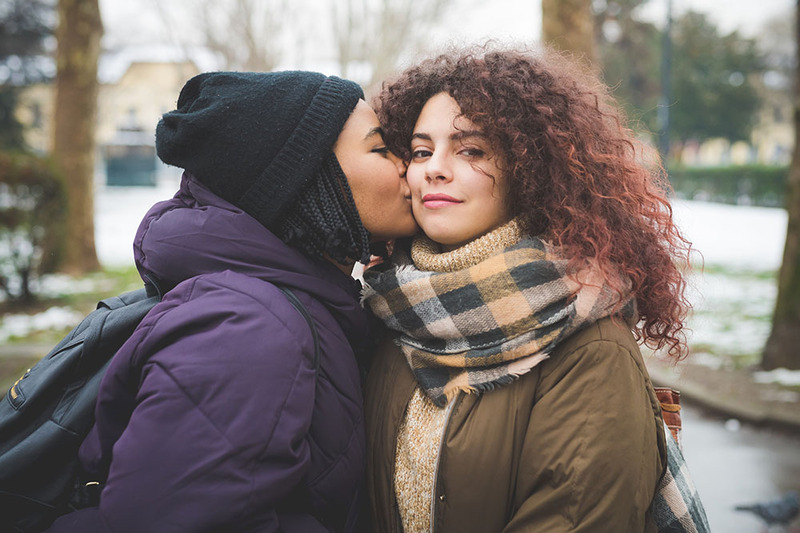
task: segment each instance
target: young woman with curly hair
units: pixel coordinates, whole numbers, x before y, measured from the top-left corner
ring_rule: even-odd
[[[380,532],[638,532],[654,530],[649,510],[666,462],[665,437],[660,408],[636,341],[681,357],[687,353],[682,324],[688,309],[682,268],[687,265],[690,246],[673,223],[663,170],[647,157],[603,86],[577,64],[551,52],[493,51],[456,51],[423,62],[384,84],[375,104],[390,147],[406,158],[414,215],[424,234],[396,247],[390,261],[366,271],[365,303],[388,327],[372,365],[367,381],[368,486],[375,529]]]

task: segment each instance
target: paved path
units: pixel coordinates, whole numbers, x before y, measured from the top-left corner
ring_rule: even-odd
[[[682,416],[684,453],[690,473],[700,494],[707,513],[712,533],[763,533],[763,523],[754,515],[734,510],[736,505],[747,504],[773,500],[790,490],[800,491],[800,432],[789,432],[766,426],[757,426],[730,418],[726,415],[705,410],[688,400],[683,402]]]
[[[741,421],[761,425],[770,425],[800,432],[800,392],[772,383],[759,383],[754,380],[752,372],[748,370],[719,370],[685,361],[676,366],[661,362],[652,357],[647,360],[648,369],[654,383],[661,386],[667,386],[680,391],[682,398],[692,401],[703,407]]]

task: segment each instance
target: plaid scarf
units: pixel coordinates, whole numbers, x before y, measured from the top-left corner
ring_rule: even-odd
[[[620,312],[630,321],[635,315],[635,303],[629,293],[621,295],[606,284],[597,272],[587,268],[573,276],[566,275],[567,261],[541,240],[520,236],[516,221],[512,222],[451,253],[435,255],[436,244],[424,237],[417,237],[412,246],[413,262],[402,250],[395,250],[392,261],[365,271],[364,303],[391,329],[400,333],[398,342],[420,386],[436,405],[443,406],[459,391],[472,392],[485,391],[511,382],[546,358],[560,341],[584,327],[615,312]],[[508,236],[510,244],[498,242],[498,233]]]

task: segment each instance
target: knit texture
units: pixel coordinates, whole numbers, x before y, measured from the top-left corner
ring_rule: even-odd
[[[449,409],[437,406],[417,387],[406,409],[405,415],[399,429],[395,458],[395,469],[394,488],[404,533],[425,532],[430,531],[431,506],[440,447]]]
[[[619,311],[630,322],[635,321],[635,303],[629,291],[620,292],[612,289],[594,269],[587,268],[572,275],[567,274],[567,261],[554,249],[539,239],[524,236],[515,244],[496,249],[495,253],[471,266],[453,271],[434,272],[422,270],[401,250],[396,250],[391,262],[365,271],[365,305],[391,329],[399,332],[398,342],[419,384],[436,405],[442,406],[459,391],[471,392],[485,391],[510,382],[528,371],[548,356],[558,343],[581,328]],[[427,254],[418,247],[411,255]],[[490,234],[480,238],[487,240],[494,237]],[[421,262],[436,261],[432,257]]]
[[[522,238],[522,232],[517,219],[512,219],[510,222],[450,252],[440,252],[440,246],[426,237],[421,237],[414,240],[411,252],[411,258],[417,269],[437,272],[454,272],[475,265],[504,248],[518,243]]]
[[[189,80],[182,89],[175,110],[163,115],[156,129],[156,151],[163,162],[186,169],[219,196],[244,210],[268,229],[272,229],[319,171],[323,161],[331,152],[341,130],[364,91],[353,82],[312,72],[286,71],[273,73],[227,72],[203,73]]]

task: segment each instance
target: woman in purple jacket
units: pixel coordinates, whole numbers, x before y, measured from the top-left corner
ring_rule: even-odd
[[[165,114],[156,129],[156,149],[163,162],[186,169],[176,197],[155,205],[143,219],[134,242],[136,263],[143,279],[165,294],[114,358],[100,388],[94,427],[80,448],[80,459],[89,479],[101,482],[99,504],[63,516],[48,529],[52,532],[164,533],[277,531],[342,532],[355,530],[364,456],[364,438],[360,376],[355,356],[368,346],[368,320],[358,301],[360,285],[348,275],[356,261],[368,262],[370,244],[416,231],[400,161],[386,150],[378,120],[355,83],[310,72],[218,73],[199,74],[183,87],[175,110]],[[315,343],[310,326],[279,287],[289,288],[312,316],[320,349],[318,367],[314,363]]]

